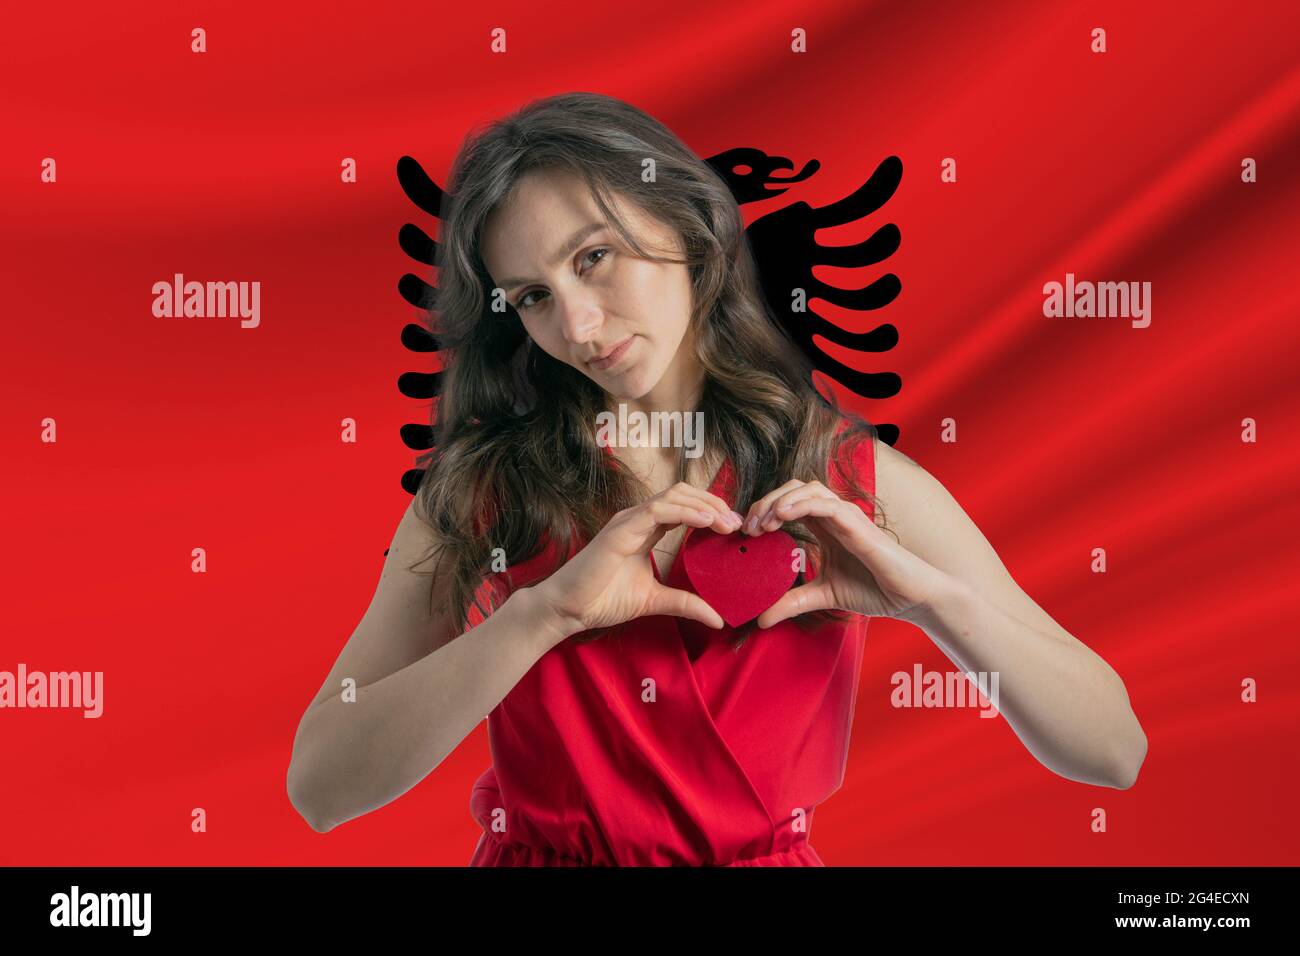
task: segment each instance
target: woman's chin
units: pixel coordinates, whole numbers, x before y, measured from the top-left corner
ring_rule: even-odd
[[[595,380],[611,398],[622,401],[632,401],[640,399],[651,390],[652,383],[647,383],[636,368],[622,374],[612,374],[605,376],[603,382],[600,378]]]

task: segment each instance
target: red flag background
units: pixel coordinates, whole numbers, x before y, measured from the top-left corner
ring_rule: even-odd
[[[870,356],[825,348],[854,367],[902,375],[897,396],[844,404],[902,430],[898,445],[950,488],[1030,595],[1123,677],[1151,745],[1137,785],[1125,792],[1066,781],[1035,761],[1006,723],[961,710],[892,708],[890,674],[951,665],[920,630],[889,619],[872,623],[844,787],[817,811],[813,843],[828,864],[1296,864],[1296,634],[1296,235],[1300,212],[1300,71],[1294,3],[777,3],[375,5],[335,12],[313,5],[28,6],[12,11],[3,37],[5,334],[2,417],[6,599],[0,669],[103,671],[103,716],[58,709],[0,709],[0,862],[7,864],[466,864],[480,832],[468,812],[469,787],[489,761],[485,724],[406,796],[321,836],[288,802],[284,780],[296,723],[369,603],[395,525],[410,499],[398,479],[415,461],[398,428],[427,419],[427,406],[398,392],[398,375],[436,367],[398,339],[418,314],[396,291],[411,263],[396,242],[405,221],[436,231],[398,188],[396,160],[410,154],[442,185],[466,132],[537,97],[580,88],[618,96],[659,117],[703,158],[740,145],[823,167],[783,196],[742,207],[747,221],[796,200],[822,206],[852,193],[888,155],[903,160],[897,195],[867,220],[817,235],[822,244],[848,244],[893,221],[903,245],[883,266],[816,269],[819,279],[854,289],[891,270],[903,293],[878,314],[815,307],[858,331],[893,322],[899,345]],[[187,280],[261,282],[261,322],[153,316],[153,283]],[[1115,318],[1045,318],[1043,285],[1077,279],[1152,283],[1150,326]],[[507,53],[489,50],[496,27],[507,30]],[[206,549],[206,573],[191,571],[192,548]],[[790,49],[794,29],[806,30],[807,53]],[[194,809],[206,811],[207,832],[191,831]],[[194,28],[206,31],[206,52],[191,51]]]

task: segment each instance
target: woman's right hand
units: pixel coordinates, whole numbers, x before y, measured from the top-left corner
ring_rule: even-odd
[[[533,587],[557,623],[559,632],[564,635],[616,625],[641,616],[668,615],[691,619],[716,629],[725,626],[721,616],[696,593],[667,587],[656,578],[650,558],[651,549],[671,529],[683,524],[695,527],[711,527],[723,534],[737,531],[743,521],[721,498],[682,481],[640,504],[616,513],[592,540],[551,576]]]

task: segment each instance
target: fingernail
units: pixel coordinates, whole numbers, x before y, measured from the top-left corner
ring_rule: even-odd
[[[752,534],[756,532],[757,526],[757,516],[752,516],[746,520],[744,524],[744,530],[748,533]]]

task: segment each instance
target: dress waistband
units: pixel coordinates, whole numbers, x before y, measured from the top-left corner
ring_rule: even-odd
[[[507,843],[485,832],[481,834],[469,866],[518,866],[537,867],[555,866],[578,867],[595,865],[587,861],[561,854],[551,848],[520,843]],[[787,849],[760,856],[740,859],[719,866],[728,867],[757,866],[826,866],[805,837]]]

